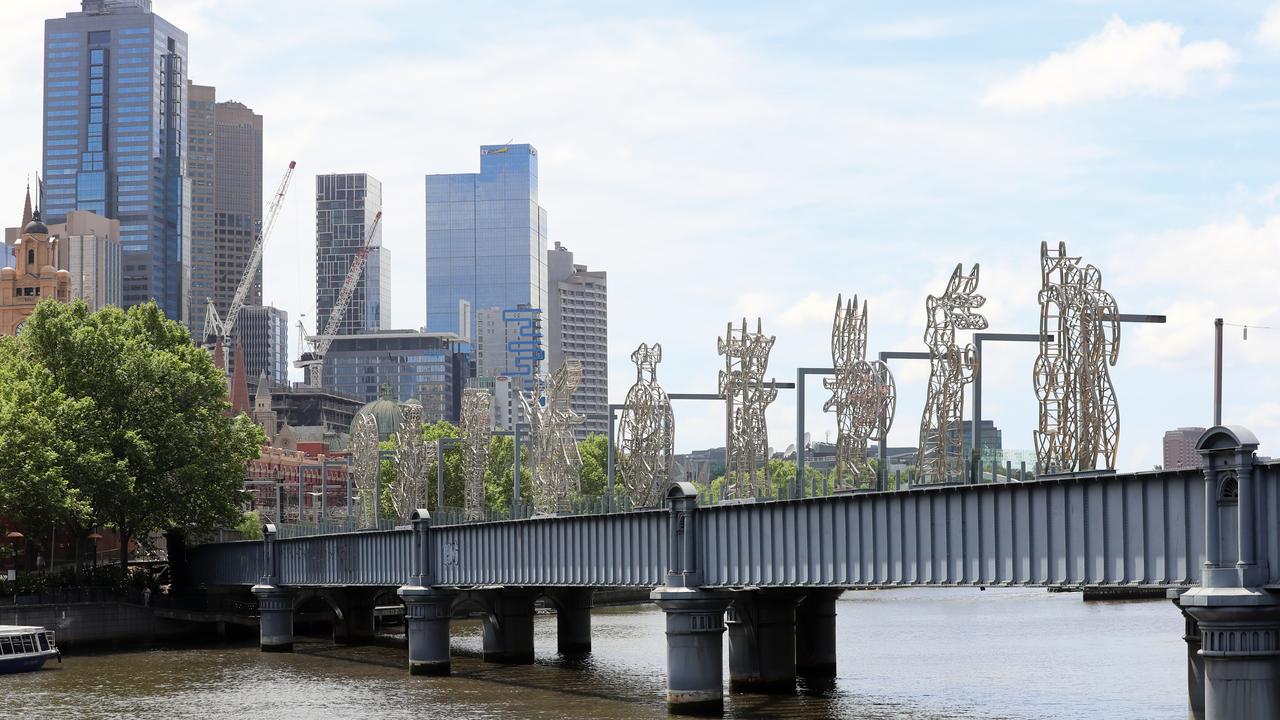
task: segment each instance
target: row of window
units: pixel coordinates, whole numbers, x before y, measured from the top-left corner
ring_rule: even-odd
[[[20,635],[10,635],[0,636],[0,656],[33,653],[40,651],[47,651],[51,648],[50,633],[28,633]]]

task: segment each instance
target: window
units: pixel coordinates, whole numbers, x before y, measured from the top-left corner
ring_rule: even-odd
[[[79,85],[78,81],[74,80],[67,81],[67,80],[51,82],[46,84],[47,87],[70,88],[78,87]]]
[[[77,42],[50,42],[46,47],[50,49],[59,48],[77,48],[81,45]]]
[[[101,49],[92,49],[90,52],[90,63],[94,65],[100,65],[104,63],[105,59],[105,51]]]
[[[79,73],[76,71],[57,71],[45,73],[48,78],[74,78],[79,77]]]
[[[88,43],[92,45],[102,45],[109,44],[111,40],[111,34],[109,30],[105,30],[101,31],[90,31],[88,34]]]

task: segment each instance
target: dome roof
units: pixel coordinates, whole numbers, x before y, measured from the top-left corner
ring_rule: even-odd
[[[377,422],[379,441],[390,440],[398,429],[403,417],[401,407],[392,397],[392,391],[390,385],[383,385],[378,399],[366,404],[355,414],[350,432],[354,433],[355,419],[364,414],[371,414]]]
[[[39,211],[36,211],[31,221],[24,226],[21,233],[23,235],[48,235],[49,231],[47,227],[41,220]]]

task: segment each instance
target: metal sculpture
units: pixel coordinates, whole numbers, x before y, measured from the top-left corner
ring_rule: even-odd
[[[1039,467],[1051,472],[1070,472],[1097,469],[1100,455],[1105,468],[1115,469],[1119,436],[1119,407],[1108,367],[1117,364],[1120,345],[1120,323],[1117,302],[1103,287],[1100,269],[1066,253],[1065,243],[1060,243],[1056,253],[1051,253],[1046,242],[1041,243],[1042,286],[1039,295],[1041,308],[1040,351],[1032,373],[1040,408],[1039,427],[1033,434]]]
[[[492,405],[493,397],[487,390],[479,388],[469,388],[463,391],[461,406],[461,443],[465,476],[464,515],[467,521],[477,521],[483,519],[485,504],[485,481],[484,476],[488,458],[490,433],[492,426]]]
[[[572,358],[567,360],[549,379],[531,392],[521,391],[520,396],[523,409],[530,425],[531,441],[531,463],[533,506],[535,514],[551,514],[570,511],[572,499],[580,490],[580,477],[582,462],[574,436],[574,427],[584,421],[584,416],[576,413],[570,407],[571,396],[582,381],[582,363]]]
[[[836,491],[875,489],[876,473],[867,458],[868,441],[878,441],[892,427],[896,406],[896,388],[892,374],[887,365],[880,360],[866,361],[867,305],[864,300],[859,313],[857,295],[846,304],[838,295],[830,342],[835,376],[824,380],[824,387],[832,392],[832,397],[822,406],[825,412],[836,411],[838,429],[836,447],[836,457],[831,484]]]
[[[725,397],[726,409],[726,439],[725,496],[731,498],[760,497],[772,494],[768,462],[769,450],[765,410],[777,397],[777,386],[766,386],[764,380],[770,352],[777,337],[763,335],[761,320],[757,318],[757,330],[750,333],[744,317],[740,329],[728,322],[726,336],[718,339],[718,353],[725,356],[726,368],[719,375],[718,392]]]
[[[964,469],[962,430],[964,386],[972,381],[977,367],[977,358],[972,344],[960,348],[955,341],[955,330],[981,330],[987,328],[987,319],[975,311],[985,303],[985,297],[976,294],[979,278],[979,265],[975,264],[966,276],[961,263],[957,265],[942,296],[929,295],[926,302],[927,322],[924,340],[929,349],[931,370],[925,407],[921,421],[917,464],[918,482],[927,484],[954,481],[963,477]]]
[[[657,343],[651,346],[642,343],[630,357],[637,367],[637,381],[628,391],[619,427],[619,472],[624,487],[634,507],[656,507],[662,503],[673,468],[674,456],[673,446],[674,416],[670,400],[656,380],[656,365],[662,360],[662,346]]]
[[[360,527],[375,527],[377,518],[376,516],[378,503],[377,498],[380,488],[379,476],[380,472],[379,441],[377,422],[371,413],[361,412],[356,417],[352,434],[351,445],[354,468],[354,480],[359,501],[359,517]]]
[[[401,407],[402,420],[395,435],[396,482],[391,489],[391,501],[398,519],[407,523],[415,509],[425,507],[429,496],[428,470],[437,460],[434,446],[423,442],[423,426],[424,408],[420,403],[411,400]]]

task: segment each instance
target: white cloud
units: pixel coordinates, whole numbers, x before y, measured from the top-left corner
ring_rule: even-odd
[[[1224,42],[1215,40],[1183,43],[1183,29],[1160,20],[1131,26],[1118,17],[1113,17],[1099,33],[1078,44],[1024,69],[1014,77],[992,84],[981,98],[982,105],[1005,110],[1036,110],[1128,96],[1176,97],[1185,93],[1193,76],[1207,72],[1224,81],[1228,68],[1238,60],[1236,51]]]
[[[1267,11],[1255,35],[1255,39],[1258,44],[1269,49],[1280,50],[1280,5],[1273,5]]]

